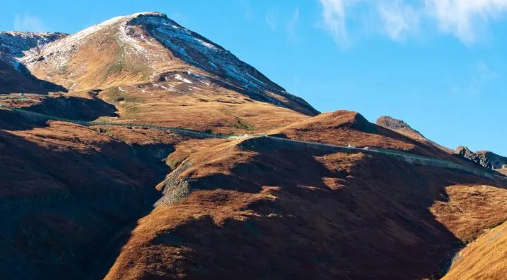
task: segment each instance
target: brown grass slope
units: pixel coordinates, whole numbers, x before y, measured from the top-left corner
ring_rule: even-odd
[[[314,115],[319,113],[304,100],[288,93],[251,66],[240,60],[229,52],[198,34],[184,28],[160,13],[142,13],[129,16],[115,18],[59,40],[47,45],[37,54],[26,57],[24,61],[30,71],[37,77],[59,84],[72,91],[89,90],[98,88],[123,87],[145,83],[157,84],[168,80],[182,79],[191,80],[207,79],[207,84],[213,84],[230,89],[254,99],[284,107],[309,115]],[[186,89],[193,86],[187,84]]]
[[[0,142],[1,172],[0,193],[2,217],[10,216],[7,220],[3,218],[0,233],[0,258],[6,260],[0,268],[0,279],[84,279],[105,269],[94,269],[96,260],[100,263],[110,255],[114,256],[123,239],[114,237],[118,231],[128,231],[136,224],[136,220],[145,215],[157,198],[155,187],[170,170],[171,162],[163,163],[175,143],[188,147],[180,157],[185,157],[209,145],[207,140],[190,141],[166,132],[129,128],[98,127],[94,129],[52,121],[48,126],[45,120],[0,109]],[[132,121],[199,129],[226,130],[230,133],[238,133],[270,129],[307,117],[291,110],[252,100],[230,90],[223,96],[219,96],[221,88],[217,89],[218,102],[206,94],[195,95],[170,94],[160,89],[151,90],[145,87],[146,94],[136,87],[126,87],[126,91],[104,91],[96,95],[85,91],[75,91],[65,96],[53,95],[22,100],[3,98],[0,103],[36,112],[77,120],[93,120],[99,118],[118,121]],[[118,109],[103,101],[100,97],[117,105]],[[200,98],[208,98],[194,105],[189,105]],[[139,106],[138,110],[130,109],[132,105]],[[217,129],[217,122],[223,123]],[[213,111],[218,114],[213,119]]]
[[[507,256],[506,247],[507,249],[507,224],[505,223],[490,230],[475,241],[470,244],[456,256],[455,260],[449,272],[442,280],[499,280],[506,279],[507,271],[507,267],[504,262]]]
[[[0,110],[0,213],[2,220],[0,233],[0,279],[237,279],[432,279],[443,275],[453,255],[466,244],[507,219],[507,194],[505,183],[450,170],[412,165],[386,156],[336,153],[293,145],[289,147],[267,138],[231,141],[222,139],[190,139],[162,131],[145,130],[137,128],[85,127],[40,119]],[[190,31],[184,33],[192,36],[168,42],[159,33],[160,21],[170,23],[163,14],[146,13],[114,19],[85,32],[64,38],[44,48],[36,55],[27,57],[25,63],[36,76],[65,86],[71,92],[63,96],[36,97],[30,101],[1,99],[2,104],[72,119],[143,123],[188,128],[217,133],[269,133],[288,138],[347,146],[396,149],[472,166],[435,146],[371,123],[355,112],[341,111],[310,117],[318,113],[305,102],[284,92],[261,74],[242,64],[240,68],[253,75],[246,83],[262,83],[265,90],[254,92],[221,67],[202,66],[207,59],[196,47],[213,43]],[[184,44],[188,58],[171,44]],[[202,41],[201,45],[186,44],[196,38]],[[215,45],[220,53],[232,57],[222,48]]]
[[[129,135],[133,142],[127,143],[114,138],[113,133],[97,132],[81,126],[55,122],[46,127],[35,120],[21,120],[0,109],[0,127],[5,129],[4,120],[11,120],[34,125],[30,127],[17,126],[16,122],[8,124],[10,130],[0,130],[0,214],[1,218],[0,239],[0,279],[85,279],[89,273],[88,269],[99,254],[100,250],[114,235],[119,228],[128,227],[150,209],[157,196],[154,187],[164,176],[168,169],[162,161],[171,151],[174,140],[164,135],[145,135],[131,131]]]
[[[368,122],[360,113],[349,111],[342,110],[334,112],[321,114],[312,118],[308,118],[278,130],[274,130],[269,132],[292,139],[346,146],[350,145],[356,147],[374,147],[404,151],[429,157],[444,159],[468,166],[477,167],[468,162],[450,155],[437,146],[416,140],[387,128]]]
[[[490,227],[506,219],[507,208],[501,206],[507,196],[506,183],[487,180],[466,174],[429,167],[411,166],[389,157],[334,153],[294,146],[286,147],[265,137],[238,142],[193,143],[200,146],[189,154],[187,145],[178,146],[168,160],[176,169],[160,186],[165,195],[152,213],[139,221],[139,225],[132,233],[124,232],[130,237],[105,279],[257,279],[261,278],[284,279],[430,279],[442,275],[453,254],[466,243]],[[341,131],[330,131],[322,127],[323,117],[317,117],[319,125],[307,127],[305,135],[320,135],[327,141],[333,139],[371,141],[366,144],[389,145],[424,150],[415,143],[413,147],[389,133],[370,137],[371,127],[360,121],[350,130],[350,121],[360,119],[355,113],[339,112],[326,117],[333,119],[346,118],[348,129],[336,122]],[[459,223],[454,221],[456,205],[468,205]],[[493,208],[499,214],[494,218],[484,219]],[[475,195],[466,195],[473,189]]]
[[[418,131],[412,128],[410,125],[403,121],[387,116],[382,116],[377,119],[376,124],[392,130],[404,135],[415,140],[423,143],[427,145],[434,146],[452,155],[453,150],[440,145],[428,139],[422,134]]]

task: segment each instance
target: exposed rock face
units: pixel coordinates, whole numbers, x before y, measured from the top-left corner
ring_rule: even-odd
[[[478,151],[480,152],[476,152],[476,154],[481,155],[488,159],[491,163],[494,169],[507,169],[507,157],[504,157],[489,151]]]
[[[387,116],[380,116],[376,122],[378,126],[379,125],[395,131],[401,132],[403,134],[407,134],[407,133],[420,138],[425,138],[420,132],[410,127],[410,125],[405,122],[401,120],[395,119],[391,117]]]
[[[484,167],[485,168],[489,169],[493,169],[493,165],[492,164],[489,160],[484,154],[476,153],[472,152],[468,147],[467,147],[462,146],[458,147],[454,153],[457,156],[467,160]]]
[[[43,92],[63,90],[62,88],[47,82],[39,80],[31,75],[24,65],[18,60],[27,54],[37,54],[43,46],[66,36],[66,34],[60,33],[42,33],[20,32],[0,32],[0,93],[24,92],[41,93]]]
[[[0,53],[16,57],[20,57],[24,56],[24,52],[27,51],[37,52],[40,48],[47,44],[67,36],[67,34],[61,33],[44,33],[22,32],[0,32]]]

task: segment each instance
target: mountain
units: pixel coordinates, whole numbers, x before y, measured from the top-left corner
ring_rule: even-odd
[[[58,34],[38,40],[26,40],[37,35],[11,35],[2,68],[8,80],[0,100],[0,279],[263,279],[437,279],[445,274],[454,255],[473,240],[479,240],[493,228],[507,221],[507,181],[496,173],[456,156],[400,121],[385,117],[376,124],[370,122],[359,113],[343,110],[321,114],[305,101],[289,93],[221,46],[179,25],[162,14],[150,12],[118,17],[71,35]],[[34,94],[24,90],[33,85]]]
[[[4,93],[19,92],[48,92],[52,90],[63,90],[63,88],[53,85],[47,81],[39,80],[31,75],[26,69],[25,65],[18,60],[23,57],[28,53],[36,53],[45,45],[56,40],[63,38],[67,34],[57,33],[40,33],[18,32],[0,32],[0,94]]]
[[[27,67],[36,77],[45,78],[70,90],[81,90],[147,82],[159,82],[171,80],[205,82],[239,91],[253,99],[296,110],[305,114],[314,115],[318,112],[302,99],[288,93],[251,66],[245,63],[223,48],[200,35],[181,26],[160,13],[141,13],[130,16],[117,17],[46,45],[38,52],[28,56],[23,60]]]
[[[488,169],[493,169],[493,165],[485,155],[486,154],[476,153],[473,152],[467,147],[459,146],[454,153],[457,156],[481,166]]]
[[[479,151],[475,154],[481,155],[485,158],[490,162],[491,162],[493,168],[496,169],[507,169],[507,157],[504,157],[489,151]]]
[[[446,152],[452,155],[453,151],[452,150],[436,143],[428,139],[418,131],[412,128],[410,125],[403,121],[387,116],[382,116],[377,119],[376,124],[384,127],[404,135],[415,140],[431,146],[433,146]]]
[[[472,243],[457,255],[451,267],[449,273],[441,280],[459,280],[463,279],[492,280],[499,280],[504,279],[507,272],[504,256],[505,256],[507,247],[505,246],[507,235],[503,233],[507,230],[507,224],[504,223],[499,226],[489,231]]]
[[[391,117],[387,116],[382,116],[377,119],[377,125],[379,125],[406,135],[410,137],[415,138],[426,139],[420,132],[410,127],[410,125],[405,122],[401,120],[395,119]]]
[[[0,51],[2,55],[14,57],[23,57],[25,54],[25,52],[33,52],[37,53],[38,50],[45,45],[67,36],[67,34],[61,33],[43,33],[21,32],[0,32]]]

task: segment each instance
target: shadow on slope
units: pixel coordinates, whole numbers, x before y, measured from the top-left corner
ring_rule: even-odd
[[[18,70],[14,69],[11,65],[0,58],[0,94],[19,93],[37,93],[46,94],[50,92],[69,92],[65,87],[47,81],[41,80],[32,75],[28,69],[23,64],[17,64]]]
[[[135,221],[148,213],[159,196],[153,187],[164,178],[168,168],[162,160],[174,149],[169,145],[128,145],[80,127],[65,125],[66,132],[61,128],[52,130],[42,129],[32,133],[16,132],[16,134],[0,131],[0,213],[2,220],[0,231],[0,279],[85,279],[90,272],[90,267],[105,246],[111,242],[121,242],[121,240],[110,241],[119,229],[135,227]],[[121,244],[114,245],[119,248]]]
[[[56,98],[46,98],[41,103],[27,107],[21,108],[25,110],[68,119],[86,121],[93,121],[100,117],[107,116],[113,117],[117,116],[116,111],[116,107],[98,98],[89,99],[78,97],[60,97]],[[0,129],[19,130],[24,130],[35,127],[41,127],[46,126],[47,119],[32,115],[22,114],[5,110],[0,110]]]
[[[413,166],[389,157],[331,153],[316,149],[283,146],[264,138],[245,140],[235,149],[228,148],[218,151],[203,162],[197,162],[182,175],[192,193],[188,197],[178,202],[160,206],[141,222],[134,235],[124,248],[106,279],[173,279],[177,278],[210,279],[433,279],[444,273],[452,256],[464,244],[428,210],[434,202],[447,200],[446,186],[458,184],[488,184],[501,186],[497,183],[466,174],[431,167]],[[185,184],[171,184],[165,188],[181,187]]]

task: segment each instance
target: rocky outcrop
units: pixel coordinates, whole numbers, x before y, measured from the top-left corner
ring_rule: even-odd
[[[489,151],[478,151],[480,152],[476,152],[476,154],[480,155],[488,159],[491,163],[494,169],[507,169],[507,157],[504,157]]]
[[[33,76],[19,60],[22,57],[27,53],[38,53],[43,46],[66,36],[66,34],[60,33],[42,33],[20,32],[0,32],[0,94],[21,92],[40,93],[46,93],[50,91],[65,91],[65,89],[49,82],[40,80]]]
[[[462,146],[458,147],[454,153],[454,155],[474,163],[488,169],[493,169],[493,166],[489,159],[483,154],[479,153],[475,153],[471,151],[468,147],[467,147]]]
[[[412,128],[411,127],[410,125],[403,121],[387,116],[382,116],[377,119],[377,125],[379,125],[392,130],[395,131],[399,132],[403,134],[410,134],[419,138],[425,138],[420,132]]]

